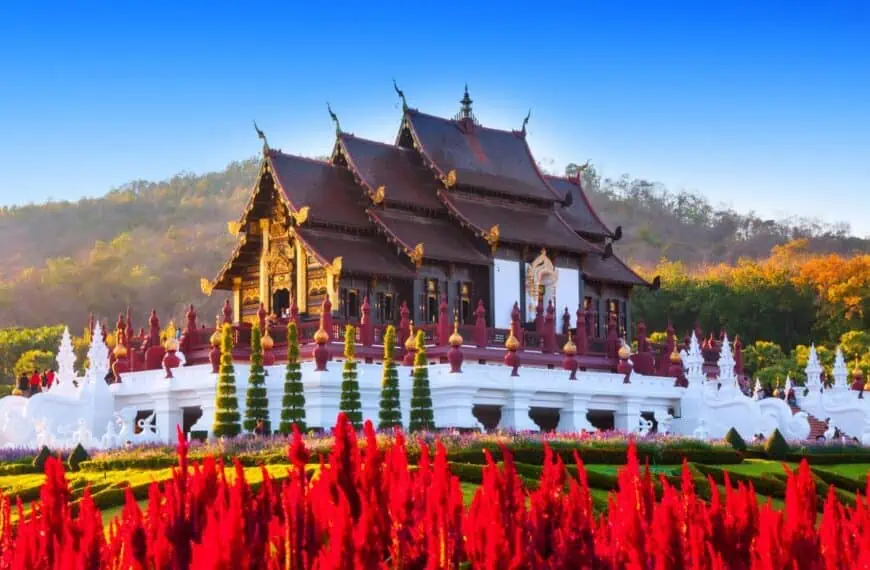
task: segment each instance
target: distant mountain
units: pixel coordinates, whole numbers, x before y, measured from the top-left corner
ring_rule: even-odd
[[[162,182],[134,181],[97,199],[0,209],[0,320],[0,327],[41,325],[62,322],[83,327],[89,311],[102,315],[115,315],[129,306],[134,309],[134,326],[145,326],[147,314],[154,307],[162,319],[181,316],[184,305],[194,302],[201,319],[212,320],[224,298],[219,292],[207,300],[200,291],[199,278],[213,276],[229,253],[235,240],[227,233],[226,221],[238,219],[258,170],[257,158],[231,163],[224,171],[202,175],[181,174]],[[650,182],[626,176],[618,180],[600,179],[592,167],[584,171],[589,198],[609,226],[622,225],[625,237],[617,244],[617,253],[636,265],[651,265],[664,256],[692,265],[735,261],[740,257],[765,257],[773,246],[801,237],[809,238],[811,251],[841,253],[870,252],[870,241],[850,236],[843,228],[805,221],[780,222],[713,208],[705,198],[690,194],[673,194]]]

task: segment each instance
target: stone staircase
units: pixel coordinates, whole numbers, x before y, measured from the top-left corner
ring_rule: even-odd
[[[824,433],[827,429],[827,425],[826,422],[819,419],[814,416],[808,414],[808,420],[811,430],[808,439],[811,440],[815,440],[824,435]],[[796,406],[790,406],[793,414],[802,411],[801,409]]]

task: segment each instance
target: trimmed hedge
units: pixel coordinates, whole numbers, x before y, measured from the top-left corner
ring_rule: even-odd
[[[746,451],[747,447],[746,443],[742,437],[736,429],[732,427],[726,434],[724,439],[728,443],[737,451],[742,452]]]

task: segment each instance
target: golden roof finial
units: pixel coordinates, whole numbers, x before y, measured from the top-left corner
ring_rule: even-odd
[[[386,187],[383,185],[381,185],[372,193],[371,198],[372,202],[376,205],[380,205],[384,202],[385,196]]]
[[[424,255],[424,246],[422,242],[416,245],[412,251],[408,254],[410,258],[418,268],[422,266]]]

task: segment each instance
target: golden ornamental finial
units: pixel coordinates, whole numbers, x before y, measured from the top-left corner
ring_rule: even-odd
[[[445,187],[449,189],[454,188],[458,183],[458,177],[457,173],[455,169],[451,169],[447,174],[442,176],[441,180]]]
[[[324,344],[330,339],[323,325],[323,320],[321,317],[320,325],[319,329],[314,333],[313,339],[316,344]]]
[[[372,202],[376,205],[379,205],[383,203],[385,198],[386,187],[383,185],[381,185],[372,193],[371,198]]]
[[[418,268],[421,267],[423,261],[424,255],[424,247],[423,243],[418,243],[410,253],[408,254],[410,258]]]
[[[619,358],[623,360],[627,360],[631,357],[631,352],[630,348],[623,339],[622,344],[618,352]]]
[[[675,345],[674,349],[670,355],[670,362],[673,364],[681,364],[682,360],[680,355]]]
[[[212,282],[208,279],[204,277],[200,279],[201,292],[207,296],[211,296],[213,290],[213,286]]]
[[[114,356],[119,359],[127,356],[127,351],[126,347],[122,344],[119,343],[114,347],[113,352]]]
[[[414,332],[413,325],[413,319],[409,323],[409,334],[404,344],[405,350],[410,351],[415,350],[416,346],[416,336]]]
[[[237,221],[227,221],[227,227],[229,234],[233,236],[237,236],[241,230],[242,224]]]
[[[336,274],[340,274],[342,270],[343,264],[343,256],[335,257],[330,265],[331,270]]]
[[[296,225],[299,226],[303,225],[307,220],[309,216],[310,210],[310,206],[305,206],[298,209],[298,211],[291,213]]]
[[[213,333],[210,338],[210,342],[212,346],[219,347],[222,339],[221,334],[221,329],[220,316],[218,315],[215,319],[215,329]]]
[[[460,335],[458,330],[459,324],[458,319],[454,319],[454,328],[453,332],[448,339],[449,344],[454,347],[459,347],[463,344],[464,340],[462,336]]]
[[[513,329],[511,327],[508,337],[505,342],[505,348],[510,351],[517,351],[520,345],[519,341],[514,334]]]
[[[265,329],[265,332],[261,340],[261,346],[264,351],[269,351],[273,348],[274,344],[274,339],[271,337],[268,324]]]
[[[494,252],[498,246],[500,235],[500,229],[498,224],[494,224],[488,231],[484,233],[484,238]]]
[[[572,356],[577,353],[577,345],[573,342],[571,333],[569,330],[567,341],[563,347],[563,352],[567,355]]]

